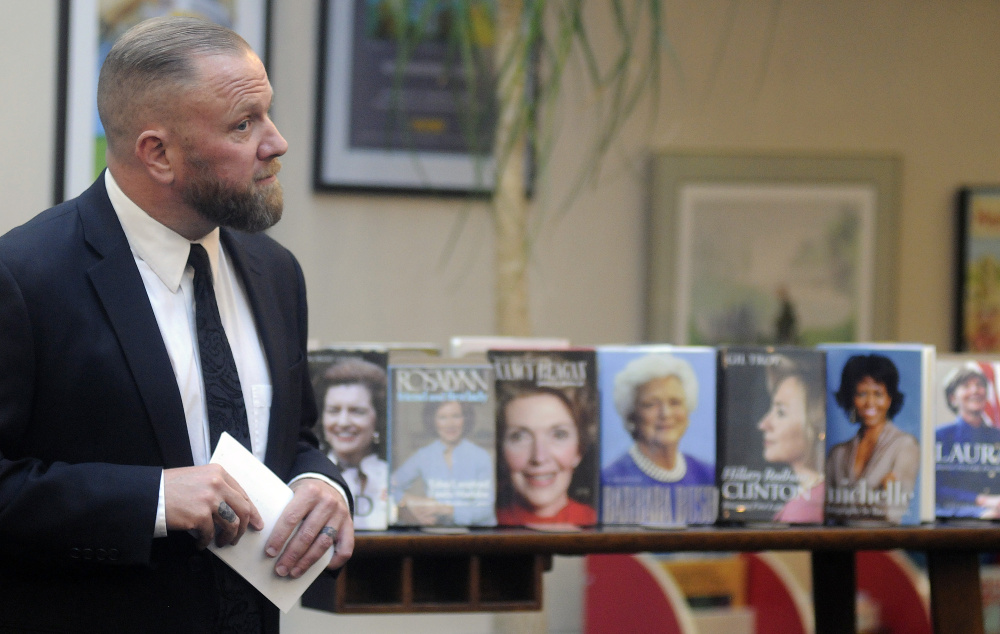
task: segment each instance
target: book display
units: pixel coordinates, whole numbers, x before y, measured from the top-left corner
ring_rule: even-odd
[[[718,351],[718,398],[720,520],[727,523],[766,522],[809,524],[823,522],[825,435],[826,431],[825,356],[823,352],[805,348],[725,347]]]
[[[541,350],[522,351],[490,350],[488,357],[495,370],[497,407],[497,517],[499,526],[543,525],[590,526],[597,524],[598,477],[599,473],[597,442],[598,412],[596,354],[591,348],[553,351]]]
[[[649,346],[602,346],[597,348],[601,410],[601,520],[603,524],[673,526],[715,523],[718,505],[715,474],[716,433],[715,372],[715,350],[708,347]]]
[[[938,518],[987,520],[1000,519],[1000,405],[998,401],[997,372],[1000,367],[1000,359],[993,357],[956,354],[938,356],[935,380],[935,446],[936,484],[935,489],[936,513]]]
[[[828,411],[826,477],[827,485],[826,520],[831,523],[883,523],[893,525],[913,525],[934,520],[933,399],[934,347],[920,344],[872,344],[826,344],[819,347],[827,352]]]
[[[337,578],[322,574],[303,597],[303,606],[349,613],[538,610],[541,606],[543,572],[550,567],[552,554],[788,550],[811,551],[816,633],[852,631],[855,617],[854,558],[844,554],[898,548],[926,552],[934,632],[981,632],[978,551],[995,550],[995,531],[987,518],[974,524],[906,524],[906,515],[923,518],[918,500],[928,499],[933,517],[934,479],[923,477],[933,470],[934,445],[920,445],[910,502],[898,524],[889,519],[888,499],[902,490],[902,485],[855,499],[882,503],[881,517],[872,508],[856,528],[854,518],[820,525],[764,514],[762,520],[723,522],[734,526],[688,524],[686,528],[657,521],[622,524],[596,517],[599,469],[626,455],[631,438],[616,411],[612,424],[600,422],[601,404],[595,351],[588,349],[547,350],[494,351],[489,354],[498,404],[494,411],[504,425],[510,417],[501,403],[528,388],[558,389],[575,407],[551,438],[575,438],[567,465],[576,463],[566,493],[573,491],[585,501],[566,506],[589,508],[589,516],[580,521],[553,520],[549,525],[521,518],[495,526],[435,526],[399,525],[381,532],[358,531],[352,560]],[[901,408],[886,419],[913,429],[904,433],[922,440],[933,434],[932,401],[938,388],[929,384],[933,347],[892,344],[859,344],[796,350],[798,362],[810,355],[841,355],[839,361],[827,362],[827,413],[832,425],[826,431],[831,448],[858,435],[859,427],[835,399],[848,357],[877,355],[888,357],[897,368]],[[739,446],[748,464],[752,456],[767,462],[766,413],[746,415],[745,428],[753,430],[759,444],[751,451]],[[544,463],[542,443],[535,443],[530,421],[517,412],[519,424],[509,440],[530,440],[525,465]],[[510,468],[502,467],[505,432],[496,433],[496,469],[510,479],[506,498],[498,482],[498,509],[518,499]],[[520,475],[528,493],[536,493],[558,479],[554,473],[527,469]],[[779,381],[768,383],[766,371],[757,406],[762,413],[776,407]],[[617,447],[601,455],[596,440],[609,424],[618,432]],[[906,420],[907,407],[930,413],[915,423]],[[696,417],[689,416],[689,429],[678,447],[698,457],[698,453],[684,444]],[[713,382],[691,361],[700,385]],[[854,419],[874,413],[862,403]],[[390,413],[382,450],[394,424]],[[692,412],[698,413],[704,404],[702,391]],[[405,363],[425,363],[430,357],[408,358]],[[680,347],[649,346],[657,348],[680,354]],[[450,360],[442,363],[471,363],[476,359]],[[716,425],[725,425],[725,417],[717,412]],[[644,352],[640,346],[615,346]],[[630,361],[619,359],[622,370]]]
[[[460,527],[495,525],[494,408],[492,367],[486,362],[429,359],[419,362],[390,364],[390,383],[392,422],[390,445],[390,526]]]

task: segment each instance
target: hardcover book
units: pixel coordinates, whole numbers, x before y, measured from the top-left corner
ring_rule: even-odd
[[[953,519],[961,518],[991,520],[1000,519],[1000,403],[998,399],[997,373],[1000,368],[1000,357],[968,354],[950,354],[937,357],[935,384],[935,416],[936,514],[938,518]]]
[[[391,362],[390,367],[391,418],[390,461],[390,526],[448,527],[495,526],[495,445],[493,371],[485,359],[451,360],[429,358],[418,362]]]
[[[935,349],[932,345],[895,343],[847,343],[819,345],[827,352],[828,414],[826,477],[827,483],[826,518],[829,524],[854,524],[913,525],[934,520],[934,444],[933,381],[935,365]]]
[[[817,524],[823,521],[825,484],[824,467],[825,458],[826,404],[825,354],[819,350],[793,347],[721,347],[718,352],[718,469],[720,493],[720,520],[725,523],[762,523]]]
[[[387,352],[378,350],[328,348],[308,352],[308,362],[319,414],[316,426],[316,434],[329,458],[340,467],[355,503],[354,527],[358,530],[384,530],[388,527],[387,402]]]
[[[599,457],[597,449],[598,408],[596,355],[594,349],[570,349],[566,350],[489,350],[488,357],[494,368],[496,380],[497,460],[497,519],[501,526],[538,526],[549,529],[597,524]]]
[[[718,509],[718,492],[715,469],[716,437],[716,370],[715,349],[707,347],[655,345],[603,346],[597,348],[601,419],[600,430],[601,460],[601,523],[608,525],[678,526],[715,523]]]

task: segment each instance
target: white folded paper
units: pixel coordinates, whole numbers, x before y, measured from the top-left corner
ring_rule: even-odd
[[[264,527],[261,531],[247,530],[237,545],[217,546],[213,542],[209,547],[211,551],[242,576],[283,612],[290,610],[309,586],[326,567],[333,555],[332,548],[299,578],[280,577],[273,571],[277,558],[268,558],[265,553],[265,546],[282,512],[293,497],[293,491],[242,445],[227,433],[223,433],[210,462],[220,464],[243,488],[263,519]]]

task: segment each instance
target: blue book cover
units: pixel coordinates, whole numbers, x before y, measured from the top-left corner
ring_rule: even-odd
[[[856,344],[823,344],[820,348],[827,350],[828,418],[826,478],[827,482],[826,518],[829,524],[871,523],[891,525],[913,525],[934,520],[933,401],[934,346],[920,344],[888,343],[860,343]]]
[[[935,382],[935,419],[936,513],[938,518],[953,519],[1000,520],[1000,407],[997,378],[1000,367],[1000,357],[968,354],[939,355],[937,360]]]
[[[389,361],[391,417],[390,436],[389,526],[452,527],[495,526],[495,463],[494,377],[491,365],[484,360],[426,358],[422,360]]]
[[[605,524],[677,526],[715,523],[718,506],[718,492],[715,476],[716,432],[716,378],[715,349],[707,347],[652,345],[600,346],[597,351],[601,413],[601,521]]]

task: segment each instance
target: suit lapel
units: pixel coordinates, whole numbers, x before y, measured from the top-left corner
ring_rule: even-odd
[[[193,465],[182,403],[172,367],[144,286],[126,238],[108,197],[102,175],[92,187],[79,198],[79,211],[86,241],[102,258],[87,271],[100,301],[115,332],[144,403],[167,468]]]

